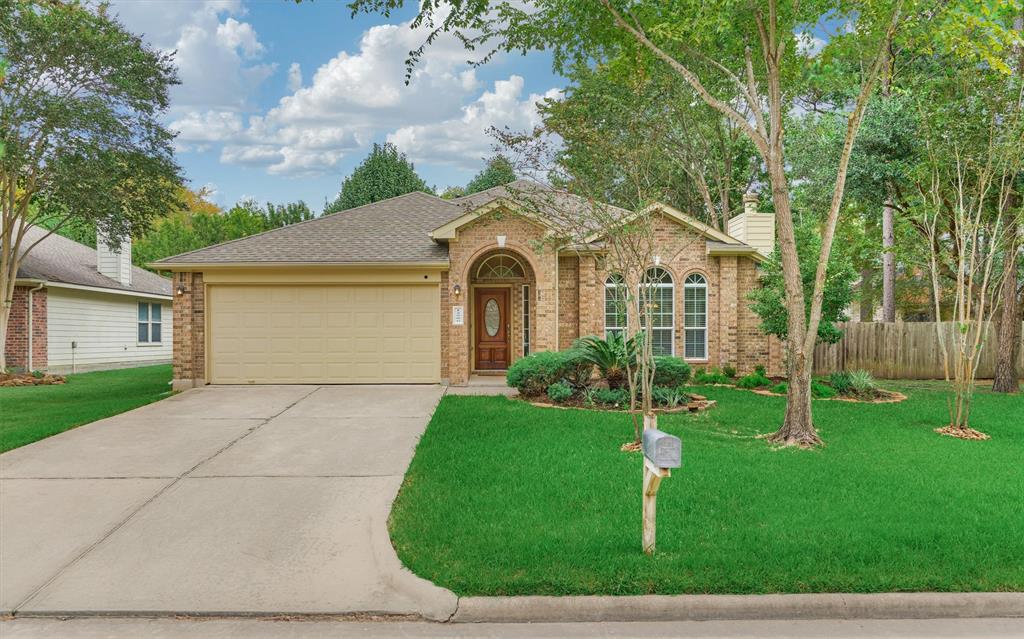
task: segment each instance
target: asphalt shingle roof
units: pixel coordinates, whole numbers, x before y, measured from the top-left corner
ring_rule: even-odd
[[[445,262],[448,257],[447,248],[434,242],[429,236],[430,232],[465,213],[463,208],[449,201],[421,192],[412,193],[373,203],[262,233],[163,259],[156,263],[160,265],[235,263],[330,263]]]
[[[55,282],[108,289],[171,296],[172,284],[170,280],[144,269],[132,266],[131,284],[127,285],[99,273],[97,269],[97,255],[94,249],[54,233],[44,239],[25,255],[24,251],[42,238],[47,231],[33,225],[27,230],[22,245],[23,260],[19,267],[17,278]]]

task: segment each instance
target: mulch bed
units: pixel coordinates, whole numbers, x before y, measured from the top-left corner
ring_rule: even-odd
[[[555,404],[536,399],[520,398],[532,405],[543,408],[570,409],[570,408],[603,412],[618,412],[629,413],[628,408],[619,408],[607,406],[589,406],[578,400],[561,404]],[[703,411],[715,406],[717,402],[713,400],[708,400],[704,395],[689,395],[691,401],[673,408],[659,407],[654,408],[654,412],[659,414]]]
[[[67,381],[64,376],[47,374],[38,377],[29,373],[0,373],[0,387],[10,387],[63,384]]]
[[[873,404],[896,403],[906,400],[907,398],[904,394],[894,391],[879,389],[876,390],[877,396],[873,398],[865,398],[845,396],[839,396],[823,398],[813,398],[824,401],[841,401],[855,403],[869,403]],[[742,389],[735,387],[740,390],[748,390],[756,394],[775,397],[785,397],[786,394],[776,393],[764,388],[748,389]]]
[[[965,428],[956,428],[949,425],[944,427],[933,429],[939,434],[966,440],[976,441],[989,440],[990,436],[986,434],[969,427]]]

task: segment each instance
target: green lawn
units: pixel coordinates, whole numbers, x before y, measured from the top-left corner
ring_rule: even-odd
[[[0,452],[17,448],[83,424],[114,415],[163,398],[170,394],[171,365],[159,365],[146,367],[69,375],[67,384],[59,385],[0,388]]]
[[[416,573],[462,595],[949,591],[1024,591],[1024,397],[979,392],[972,418],[975,427],[992,435],[991,441],[971,442],[939,436],[931,429],[944,424],[944,396],[936,383],[888,383],[884,386],[909,394],[905,403],[873,405],[815,400],[816,421],[828,446],[818,450],[774,449],[754,435],[773,430],[781,421],[785,400],[726,388],[702,388],[719,406],[703,414],[662,416],[660,426],[683,439],[683,467],[663,482],[658,501],[658,553],[652,558],[640,553],[641,456],[617,450],[632,433],[627,416],[576,410],[543,409],[500,397],[445,397],[421,440],[390,520],[392,539],[404,564]]]

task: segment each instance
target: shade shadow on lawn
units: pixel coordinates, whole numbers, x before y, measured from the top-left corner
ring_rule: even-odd
[[[707,413],[661,416],[660,427],[683,439],[683,467],[663,482],[658,501],[658,553],[653,559],[640,553],[641,456],[618,451],[633,432],[629,416],[587,411],[546,409],[499,397],[447,397],[442,401],[418,447],[390,520],[392,539],[404,564],[417,574],[462,595],[949,591],[1024,590],[1024,397],[979,392],[972,419],[975,426],[993,436],[989,442],[967,442],[939,436],[932,429],[944,425],[945,399],[938,384],[886,384],[909,395],[903,403],[874,405],[815,401],[815,418],[827,446],[816,451],[776,450],[754,435],[774,430],[781,422],[785,400],[720,387],[701,390],[720,405]]]

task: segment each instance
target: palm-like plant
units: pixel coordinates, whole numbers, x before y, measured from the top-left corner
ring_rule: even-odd
[[[616,389],[625,387],[627,383],[627,370],[635,370],[638,346],[637,338],[627,340],[620,334],[610,334],[606,340],[596,336],[587,336],[579,339],[575,345],[580,351],[584,359],[594,365],[608,382],[609,388]]]

